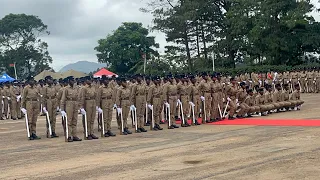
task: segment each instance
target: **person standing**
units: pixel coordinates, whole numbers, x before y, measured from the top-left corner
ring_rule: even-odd
[[[120,116],[118,116],[118,120],[120,127],[120,129],[121,131],[123,127],[122,135],[125,135],[132,134],[131,130],[130,132],[127,126],[127,121],[129,112],[130,104],[130,96],[131,92],[125,79],[124,78],[120,78],[122,79],[119,79],[119,83],[121,84],[117,91],[116,102],[117,109],[122,108],[122,117]],[[121,117],[123,120],[123,126],[122,128]]]
[[[86,84],[80,91],[80,109],[85,111],[87,119],[87,124],[88,136],[87,140],[98,139],[98,137],[93,134],[94,132],[94,123],[96,115],[96,100],[97,96],[96,87],[92,85],[92,81],[91,77],[87,77],[85,83]]]
[[[137,84],[133,86],[131,90],[130,99],[131,105],[134,105],[136,108],[137,118],[138,128],[137,133],[146,132],[148,131],[144,129],[144,115],[146,111],[146,99],[147,89],[145,84],[143,83],[142,82],[142,77],[139,75],[138,74],[136,81],[137,79]]]
[[[47,86],[44,86],[43,95],[43,109],[44,113],[47,110],[50,121],[51,129],[52,133],[51,138],[55,138],[59,137],[56,133],[56,111],[58,103],[56,87],[54,87],[53,83],[53,79],[51,76],[47,76],[46,78],[45,76],[45,81],[47,84]],[[48,133],[47,136],[48,138]]]
[[[82,141],[82,139],[78,138],[77,135],[77,130],[78,110],[78,92],[76,88],[74,86],[75,82],[73,77],[71,76],[66,79],[66,82],[68,82],[68,84],[66,87],[62,88],[62,95],[60,104],[61,112],[62,116],[67,115],[68,117],[68,127],[65,128],[68,128],[68,142],[78,141]]]
[[[116,95],[111,84],[108,80],[106,76],[102,76],[101,82],[102,86],[99,87],[97,94],[97,106],[102,110],[103,114],[104,128],[106,131],[104,135],[104,137],[112,137],[116,136],[115,134],[111,132],[111,127],[112,115],[114,104],[114,96]]]
[[[169,77],[169,82],[168,84],[164,86],[163,92],[164,102],[169,104],[170,106],[170,117],[171,122],[170,126],[167,127],[170,129],[179,128],[176,124],[175,119],[176,109],[178,97],[178,92],[177,85],[174,84],[174,79],[171,74]]]
[[[28,117],[28,121],[31,137],[30,135],[30,140],[35,140],[42,139],[36,135],[36,130],[37,120],[40,110],[39,108],[40,94],[38,90],[35,86],[36,81],[32,78],[34,77],[29,77],[28,80],[28,84],[24,89],[22,95],[22,107],[21,111],[25,114],[27,113]]]
[[[7,119],[11,118],[9,116],[10,107],[9,103],[11,99],[9,98],[11,97],[10,94],[10,84],[9,82],[5,82],[3,90],[3,98],[4,114],[5,118]]]
[[[12,120],[22,119],[21,118],[21,113],[18,112],[21,112],[21,90],[19,86],[17,81],[14,81],[13,84],[13,86],[11,86],[9,92],[10,92],[11,106],[11,114]]]
[[[151,85],[148,91],[147,100],[148,105],[153,105],[153,109],[154,121],[154,127],[151,128],[156,131],[158,130],[162,130],[164,129],[160,127],[160,122],[161,116],[160,118],[162,107],[162,101],[163,103],[162,97],[163,99],[162,93],[162,89],[160,85],[160,81],[161,81],[159,77],[155,77],[151,80],[153,80],[153,85]],[[152,126],[152,123],[151,124]]]

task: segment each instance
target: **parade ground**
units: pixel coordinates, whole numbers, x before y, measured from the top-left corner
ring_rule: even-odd
[[[120,137],[115,120],[112,122],[113,130],[118,136],[111,138],[101,138],[97,140],[67,143],[64,140],[61,124],[61,116],[57,118],[57,127],[59,138],[51,139],[46,139],[45,121],[44,117],[40,117],[37,127],[37,134],[43,139],[35,141],[27,141],[24,119],[16,121],[8,120],[0,121],[0,180],[13,179],[22,180],[26,179],[35,180],[89,180],[93,179],[104,180],[109,179],[113,180],[120,179],[159,180],[168,179],[166,180],[180,179],[184,180],[193,179],[198,180],[202,179],[229,180],[233,179],[248,180],[286,180],[319,179],[320,171],[320,126],[280,125],[267,126],[263,125],[204,125],[170,130],[166,128],[162,131],[153,131],[141,134],[134,134]],[[305,103],[300,111],[293,111],[273,114],[262,119],[273,121],[281,120],[314,121],[320,121],[319,94],[302,94],[301,98]],[[79,137],[83,138],[82,124],[79,119],[78,123]],[[100,137],[100,132],[94,133]]]

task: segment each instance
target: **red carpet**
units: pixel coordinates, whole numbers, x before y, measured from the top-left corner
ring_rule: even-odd
[[[213,123],[209,123],[207,124],[216,125],[246,125],[265,126],[320,126],[320,120],[306,120],[296,119],[298,120],[292,119],[237,119],[235,120],[226,120],[218,122]]]
[[[318,120],[314,119],[316,120],[290,119],[258,119],[248,118],[246,119],[224,120],[219,122],[209,123],[206,124],[209,125],[244,125],[263,126],[320,126],[320,119]],[[198,121],[201,125],[202,120],[198,118]],[[176,121],[177,124],[181,124],[181,121]],[[191,120],[188,120],[188,123],[191,124]]]

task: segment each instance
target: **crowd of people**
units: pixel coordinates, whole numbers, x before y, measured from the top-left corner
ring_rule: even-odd
[[[47,137],[57,138],[56,129],[56,117],[59,112],[62,116],[64,133],[67,142],[81,141],[78,135],[77,128],[79,113],[83,115],[82,121],[84,130],[84,136],[86,140],[99,139],[95,134],[94,124],[97,118],[98,127],[102,137],[111,137],[117,135],[111,131],[111,124],[112,118],[116,118],[118,127],[121,135],[133,134],[128,124],[132,125],[135,133],[147,132],[144,126],[150,126],[150,130],[163,130],[160,124],[168,124],[168,129],[180,128],[175,121],[181,119],[181,127],[185,127],[220,121],[224,119],[233,120],[239,118],[248,118],[254,116],[267,116],[273,113],[298,110],[304,102],[300,98],[300,93],[320,93],[320,76],[319,69],[306,69],[304,70],[294,70],[289,72],[245,73],[232,77],[217,73],[209,73],[178,75],[168,75],[164,77],[139,75],[109,78],[105,76],[101,78],[84,77],[76,79],[72,77],[56,80],[49,76],[37,82],[31,77],[23,83],[17,81],[1,84],[1,90],[2,102],[0,107],[2,120],[6,118],[14,120],[27,117],[27,128],[30,140],[41,139],[36,134],[37,116],[47,114]],[[202,118],[202,124],[197,121],[198,117]],[[128,123],[128,119],[132,119],[132,123]],[[116,110],[116,117],[112,116]]]

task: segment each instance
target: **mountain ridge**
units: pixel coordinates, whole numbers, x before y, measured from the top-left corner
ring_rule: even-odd
[[[77,61],[79,62],[71,63],[61,68],[58,72],[62,73],[67,71],[69,70],[73,70],[81,72],[88,74],[89,73],[97,70],[98,69],[105,67],[107,67],[107,64],[103,63],[99,63],[87,61]]]

